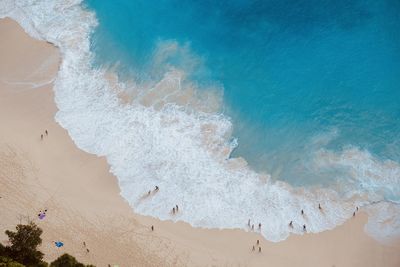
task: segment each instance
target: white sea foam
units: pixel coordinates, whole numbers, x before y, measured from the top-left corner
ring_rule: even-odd
[[[351,182],[354,186],[353,190],[357,190],[360,192],[368,192],[369,196],[373,196],[378,199],[383,197],[388,200],[395,202],[400,200],[400,164],[390,160],[382,161],[375,158],[367,151],[362,151],[357,148],[354,147],[345,149],[341,152],[337,153],[323,149],[319,150],[315,158],[316,166],[325,169],[331,168],[336,169],[340,168],[345,170],[345,180],[347,183]]]
[[[144,92],[134,84],[112,83],[106,78],[107,72],[92,67],[92,54],[90,50],[90,35],[97,23],[94,14],[82,8],[80,0],[62,1],[45,0],[41,1],[6,1],[0,3],[0,17],[8,16],[18,21],[31,36],[52,42],[60,48],[63,59],[55,84],[55,100],[59,110],[56,116],[57,122],[68,131],[77,146],[88,152],[107,157],[111,170],[118,178],[122,195],[137,213],[158,217],[164,220],[182,220],[199,227],[248,229],[246,225],[249,218],[254,224],[262,223],[262,234],[269,240],[278,241],[287,237],[290,232],[301,234],[303,224],[307,224],[307,231],[318,232],[333,228],[352,216],[355,206],[363,206],[373,201],[382,200],[383,196],[376,193],[376,189],[382,189],[385,195],[393,190],[385,183],[398,183],[394,170],[399,171],[396,163],[380,162],[359,151],[344,151],[341,155],[321,149],[316,155],[315,166],[322,168],[342,167],[350,169],[353,176],[364,185],[362,189],[350,185],[345,191],[319,188],[294,188],[283,182],[272,182],[268,175],[255,173],[240,159],[233,159],[228,156],[236,144],[236,140],[230,141],[232,126],[228,117],[200,108],[188,110],[174,96],[195,90],[186,79],[183,70],[169,70],[148,90],[155,93],[148,98],[149,91]],[[119,90],[136,91],[137,101],[124,105],[118,96]],[[169,43],[158,50],[156,59],[161,60],[172,50],[180,49],[177,44]],[[370,222],[367,229],[377,237],[380,231]],[[161,190],[150,197],[145,196],[148,190],[153,189],[156,184]],[[175,204],[180,205],[180,212],[173,217],[169,212]],[[389,222],[383,236],[387,236],[393,228]],[[287,227],[290,221],[294,221],[294,228]],[[322,213],[318,208],[318,202],[324,207]],[[301,208],[305,211],[305,217],[300,214]],[[366,159],[369,165],[361,167]],[[187,85],[181,89],[182,80]],[[163,90],[169,93],[160,94]]]
[[[396,203],[386,202],[380,202],[373,205],[371,205],[366,209],[369,216],[368,222],[365,227],[366,231],[373,237],[378,240],[384,243],[389,243],[394,239],[398,240],[400,237],[400,205]]]

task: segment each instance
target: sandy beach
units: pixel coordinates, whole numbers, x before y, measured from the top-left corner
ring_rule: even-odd
[[[344,224],[330,231],[291,237],[279,243],[268,242],[256,233],[249,233],[242,230],[211,230],[195,228],[183,222],[173,223],[135,214],[125,200],[120,196],[117,178],[111,174],[105,158],[83,152],[76,147],[66,131],[55,122],[54,117],[57,110],[52,89],[52,83],[56,77],[61,58],[58,49],[49,43],[36,40],[28,36],[16,22],[10,19],[1,19],[0,24],[0,203],[0,242],[6,244],[5,230],[14,228],[16,224],[32,220],[44,230],[41,249],[48,263],[64,253],[69,253],[82,262],[99,266],[115,265],[122,266],[301,266],[400,267],[400,240],[387,244],[382,244],[369,237],[363,229],[368,217],[362,211]],[[46,218],[42,221],[37,218],[38,211],[48,209]],[[251,251],[258,238],[262,253]],[[56,248],[52,241],[62,241],[65,245],[61,248]],[[151,225],[155,228],[152,232]]]

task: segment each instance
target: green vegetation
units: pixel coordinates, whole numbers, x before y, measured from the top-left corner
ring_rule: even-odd
[[[26,266],[38,266],[42,263],[43,253],[37,250],[37,247],[42,243],[42,239],[40,237],[43,231],[36,225],[32,222],[27,225],[23,225],[19,224],[16,228],[17,232],[14,232],[7,230],[5,232],[9,239],[11,246],[5,247],[5,251],[7,256],[20,263]]]
[[[26,266],[19,263],[12,260],[11,258],[0,256],[0,267],[24,267]]]
[[[49,265],[42,260],[44,255],[42,252],[37,249],[42,242],[41,235],[43,231],[37,225],[31,222],[29,224],[25,225],[20,224],[16,226],[16,230],[15,232],[7,230],[5,232],[9,239],[11,245],[5,246],[0,243],[0,267],[48,267]],[[72,255],[64,254],[50,264],[51,267],[95,267],[92,265],[85,265],[78,262]]]
[[[50,267],[95,267],[92,265],[85,265],[81,263],[80,263],[72,256],[68,254],[64,254],[58,258],[50,264]]]

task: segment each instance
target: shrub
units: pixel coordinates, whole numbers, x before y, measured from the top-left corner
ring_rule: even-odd
[[[0,258],[2,256],[6,256],[6,250],[4,246],[4,244],[3,246],[0,242]]]
[[[12,260],[12,259],[5,256],[0,256],[0,267],[24,267],[26,266],[19,263]]]
[[[43,266],[42,257],[43,259],[43,253],[37,250],[37,247],[42,243],[42,239],[40,238],[42,231],[37,225],[32,222],[28,223],[30,224],[24,225],[19,224],[16,228],[17,232],[13,232],[8,230],[5,232],[7,235],[12,246],[7,246],[5,249],[7,256],[18,262],[23,264],[27,266]]]
[[[80,263],[72,256],[68,254],[64,254],[58,258],[50,264],[50,267],[95,267],[92,265],[85,265],[81,263]]]

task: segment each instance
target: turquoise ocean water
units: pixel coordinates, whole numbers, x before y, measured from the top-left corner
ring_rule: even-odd
[[[327,139],[318,146],[339,151],[350,146],[368,151],[380,159],[400,161],[400,2],[395,0],[368,1],[332,0],[313,1],[274,0],[254,1],[190,1],[182,0],[142,1],[119,0],[111,1],[88,0],[84,2],[87,7],[95,11],[99,24],[92,37],[92,49],[97,53],[96,64],[120,64],[120,71],[124,76],[144,83],[161,78],[162,70],[171,66],[187,70],[190,78],[200,89],[215,85],[223,92],[223,105],[219,111],[231,117],[234,129],[233,136],[237,138],[239,144],[231,156],[243,156],[255,170],[271,173],[274,179],[287,181],[295,185],[325,184],[337,180],[338,176],[309,170],[307,166],[311,151],[315,149],[315,139]],[[150,63],[160,42],[173,42],[179,44],[179,49],[168,55],[159,67]]]

